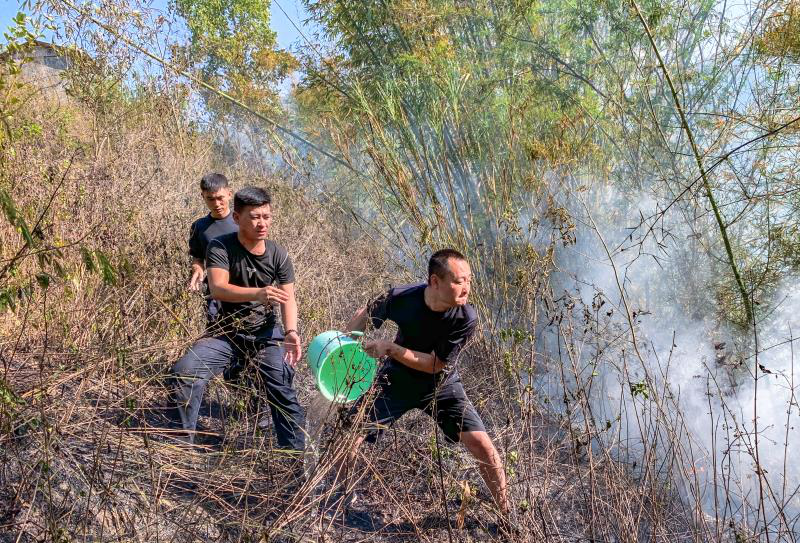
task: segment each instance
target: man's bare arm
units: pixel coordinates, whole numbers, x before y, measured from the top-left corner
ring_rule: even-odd
[[[297,330],[297,318],[298,312],[293,283],[278,285],[277,288],[286,293],[287,297],[286,301],[281,303],[281,310],[282,318],[285,330]]]
[[[188,288],[193,291],[199,290],[201,285],[205,269],[204,261],[200,259],[193,258],[191,266],[191,274],[189,283]]]
[[[367,324],[368,316],[368,308],[365,306],[355,313],[348,322],[345,327],[345,332],[358,331],[364,332]]]
[[[415,370],[433,374],[442,371],[446,365],[432,353],[424,353],[405,348],[389,341],[390,345],[388,351],[389,356],[393,359]]]
[[[423,372],[432,374],[437,373],[443,370],[445,366],[444,362],[437,357],[432,353],[425,353],[408,349],[388,340],[368,340],[364,342],[364,349],[370,356],[377,357],[388,356],[412,369]]]
[[[288,283],[276,287],[287,295],[287,300],[281,303],[281,312],[284,329],[287,332],[285,338],[285,347],[287,355],[287,362],[294,367],[300,359],[302,355],[302,349],[299,335],[297,331],[297,320],[298,312],[293,283]]]
[[[261,288],[249,287],[243,287],[231,284],[229,271],[221,268],[212,267],[208,269],[208,273],[209,285],[212,297],[218,300],[234,303],[241,303],[245,302],[256,301],[266,305],[277,303],[283,304],[290,298],[286,292],[277,287],[269,286]]]

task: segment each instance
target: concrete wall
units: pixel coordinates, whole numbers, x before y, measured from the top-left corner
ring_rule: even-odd
[[[68,58],[58,52],[53,48],[46,45],[37,45],[26,55],[26,59],[21,66],[20,78],[60,102],[68,100],[62,76],[62,72],[68,67]]]

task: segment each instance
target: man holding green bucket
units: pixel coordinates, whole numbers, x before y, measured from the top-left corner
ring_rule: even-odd
[[[459,353],[475,330],[477,319],[476,311],[467,301],[470,292],[471,278],[470,266],[462,254],[453,249],[444,249],[433,254],[428,263],[428,283],[393,288],[356,313],[347,324],[347,331],[364,331],[369,319],[377,329],[388,319],[399,325],[396,340],[366,340],[363,345],[366,353],[376,358],[388,357],[375,380],[376,394],[373,404],[365,406],[367,434],[356,439],[352,455],[364,440],[374,441],[384,427],[388,426],[412,409],[419,409],[434,417],[448,442],[461,442],[477,461],[481,474],[504,518],[509,510],[504,469],[499,455],[487,433],[480,417],[466,395],[458,372],[454,366]],[[357,413],[368,396],[363,396],[350,410],[351,417]]]

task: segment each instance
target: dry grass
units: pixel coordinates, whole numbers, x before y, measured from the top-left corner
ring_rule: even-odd
[[[497,539],[493,507],[472,460],[461,448],[439,446],[435,426],[422,414],[409,415],[374,446],[363,447],[358,458],[362,499],[353,515],[324,512],[320,506],[328,492],[325,469],[343,455],[355,434],[340,425],[335,410],[317,398],[308,371],[298,371],[297,387],[309,413],[310,446],[305,485],[286,494],[288,458],[273,447],[270,432],[261,430],[248,386],[213,381],[201,419],[207,435],[199,448],[187,449],[163,431],[169,407],[164,379],[169,366],[202,331],[202,301],[184,291],[188,265],[185,247],[189,223],[203,212],[195,181],[223,158],[206,136],[192,131],[169,96],[107,102],[101,111],[76,103],[54,110],[36,101],[14,120],[16,128],[32,132],[4,146],[2,185],[31,224],[41,214],[41,240],[24,250],[18,231],[0,222],[3,263],[19,253],[14,273],[3,276],[0,286],[21,288],[14,310],[4,309],[0,330],[0,355],[3,365],[0,416],[0,541],[264,541],[282,538],[319,541],[475,541]],[[536,342],[509,343],[478,341],[465,354],[461,371],[466,385],[506,460],[519,541],[656,541],[703,540],[703,534],[657,476],[639,486],[627,466],[590,447],[592,428],[582,433],[570,416],[555,417],[518,373],[504,370],[503,352],[546,369],[561,364],[544,359]],[[277,203],[276,238],[288,247],[295,263],[303,338],[340,326],[354,309],[389,283],[409,280],[398,273],[387,274],[385,250],[361,235],[342,212],[290,187],[281,177],[240,161],[225,171],[239,184],[248,179],[271,187]],[[47,289],[36,284],[35,275],[44,270],[54,277]],[[111,262],[105,276],[97,259],[102,253]],[[540,282],[533,296],[545,296],[545,282]],[[484,337],[497,337],[487,321]],[[51,261],[38,260],[37,253],[55,255]]]

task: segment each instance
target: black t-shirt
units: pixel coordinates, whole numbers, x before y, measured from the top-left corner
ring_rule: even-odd
[[[206,255],[207,248],[211,240],[222,235],[238,232],[238,226],[233,219],[233,213],[231,211],[226,217],[219,219],[212,217],[210,213],[208,215],[197,220],[191,225],[189,241],[189,253],[191,257],[200,260],[204,260]]]
[[[387,320],[393,320],[398,326],[398,332],[394,342],[403,347],[425,353],[433,353],[444,363],[449,371],[454,370],[453,365],[461,350],[475,330],[477,322],[476,310],[469,304],[454,307],[443,312],[435,312],[425,304],[424,295],[426,284],[412,285],[393,288],[370,304],[369,313],[374,327],[379,328]]]
[[[254,255],[242,246],[238,239],[237,233],[231,233],[215,238],[210,242],[206,255],[206,267],[224,269],[229,272],[229,283],[243,287],[262,288],[276,283],[279,285],[293,283],[295,279],[293,266],[286,250],[271,240],[265,240],[266,249],[263,255]],[[276,312],[271,305],[269,308],[258,302],[236,303],[221,301],[221,313],[220,326],[224,333],[242,333],[262,337],[272,337],[276,322]]]

